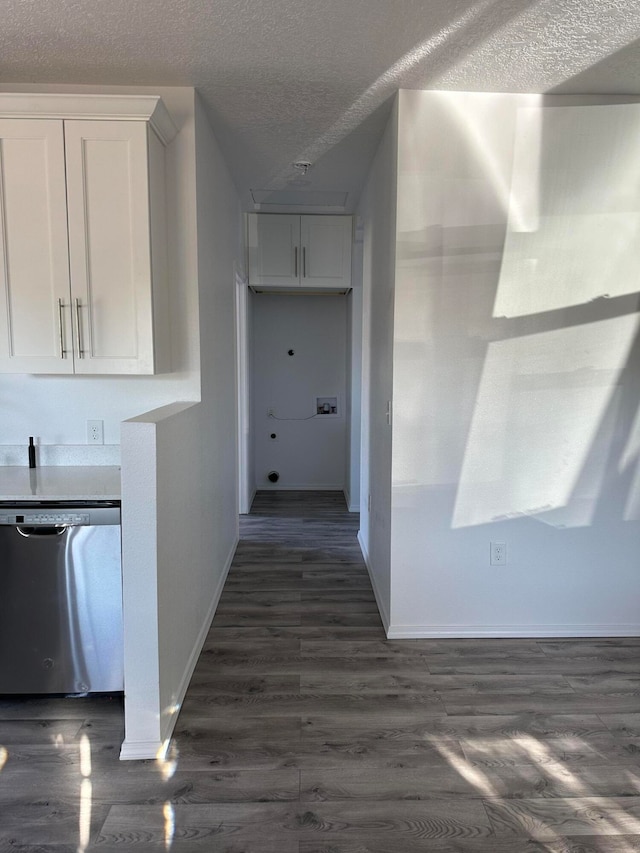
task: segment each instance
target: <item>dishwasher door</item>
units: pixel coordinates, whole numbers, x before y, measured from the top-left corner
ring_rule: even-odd
[[[99,507],[39,506],[36,510],[32,506],[3,508],[0,513],[0,694],[113,692],[123,690],[123,647],[121,549],[119,507],[104,514]]]

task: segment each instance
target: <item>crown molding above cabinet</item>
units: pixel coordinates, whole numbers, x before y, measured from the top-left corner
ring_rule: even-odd
[[[165,146],[179,133],[160,96],[149,95],[63,94],[0,93],[0,118],[80,119],[87,120],[141,121],[148,122]]]

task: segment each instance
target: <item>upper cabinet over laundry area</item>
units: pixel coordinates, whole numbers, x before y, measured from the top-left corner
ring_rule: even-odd
[[[165,145],[177,132],[159,97],[0,95],[0,372],[103,374],[151,374],[168,370],[168,301],[166,267]]]
[[[350,216],[321,215],[248,214],[248,235],[249,285],[256,290],[284,290],[295,291],[301,288],[346,291],[351,287],[351,260],[352,220]]]

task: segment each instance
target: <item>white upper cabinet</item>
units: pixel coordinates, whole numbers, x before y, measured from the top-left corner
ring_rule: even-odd
[[[95,119],[0,117],[0,372],[103,374],[149,374],[168,370],[168,310],[164,174],[164,145],[149,120],[128,117],[124,120]],[[46,98],[38,98],[38,104],[49,103]],[[0,115],[4,112],[0,95]]]
[[[350,216],[313,215],[248,214],[249,284],[255,289],[290,289],[307,288],[319,290],[348,290],[351,285],[351,247],[352,221]]]

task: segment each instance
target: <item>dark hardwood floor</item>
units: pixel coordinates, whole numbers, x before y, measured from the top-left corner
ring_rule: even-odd
[[[516,853],[629,853],[640,850],[640,691],[638,639],[386,641],[356,539],[357,516],[348,514],[340,493],[258,493],[251,515],[242,519],[240,544],[214,621],[183,706],[168,757],[164,762],[119,762],[123,730],[121,700],[115,697],[0,699],[0,851],[176,851],[180,853]]]

